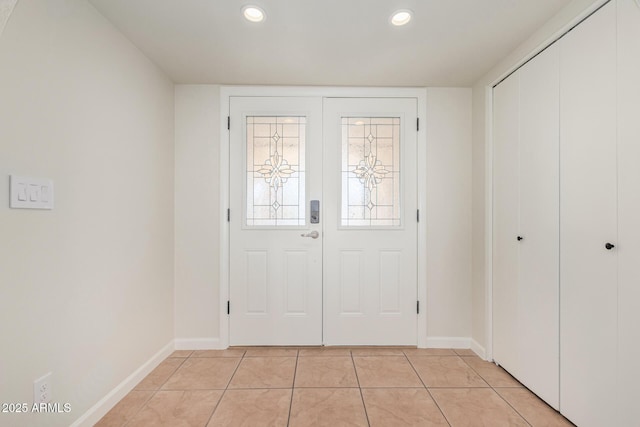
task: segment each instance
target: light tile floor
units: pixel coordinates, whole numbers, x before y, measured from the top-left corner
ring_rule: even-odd
[[[496,365],[482,360],[469,350],[397,348],[263,348],[247,347],[224,350],[190,351],[176,351],[145,378],[100,421],[96,426],[207,426],[385,426],[573,426],[568,421]]]

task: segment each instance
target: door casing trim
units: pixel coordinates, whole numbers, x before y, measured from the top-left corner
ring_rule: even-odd
[[[220,86],[220,156],[219,160],[220,248],[219,301],[219,347],[224,349],[229,347],[229,317],[227,313],[227,302],[229,298],[230,272],[230,230],[227,214],[230,204],[230,132],[225,125],[230,114],[230,101],[232,97],[316,97],[327,98],[331,97],[346,98],[414,98],[417,102],[417,111],[420,124],[417,137],[418,164],[426,164],[427,154],[426,125],[428,126],[426,115],[427,99],[427,88],[377,88],[355,87],[307,87],[285,86]],[[421,309],[417,316],[417,346],[425,349],[427,345],[427,273],[426,269],[427,247],[427,204],[427,188],[426,169],[418,167],[417,173],[418,207],[421,213],[418,225],[417,247],[418,267],[417,275],[418,287],[417,291]]]

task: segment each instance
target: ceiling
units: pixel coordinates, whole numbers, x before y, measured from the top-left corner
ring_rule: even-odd
[[[247,0],[89,0],[92,4],[177,83],[257,84],[266,85],[432,86],[470,86],[571,0]],[[267,20],[258,24],[248,23],[242,16],[241,9],[244,4],[255,4],[266,10]],[[404,27],[393,27],[388,23],[391,13],[398,9],[411,9],[414,13],[412,21]]]

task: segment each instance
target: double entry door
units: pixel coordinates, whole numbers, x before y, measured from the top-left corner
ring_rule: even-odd
[[[230,345],[415,345],[417,341],[417,128],[417,100],[413,98],[235,97],[230,98]]]

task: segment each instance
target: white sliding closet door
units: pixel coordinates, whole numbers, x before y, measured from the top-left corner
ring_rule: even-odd
[[[518,214],[519,100],[519,71],[494,88],[493,190],[494,194],[493,219],[493,350],[494,360],[515,376],[519,376],[518,349],[518,257]]]
[[[519,244],[518,319],[519,380],[554,408],[559,409],[559,200],[559,45],[551,46],[520,69],[520,120],[519,191],[520,219],[519,234],[522,238]]]
[[[640,323],[640,269],[638,265],[640,258],[640,166],[640,84],[640,7],[632,0],[618,0],[618,148],[619,240],[618,244],[619,270],[618,364],[619,410],[620,418],[617,425],[624,427],[638,426],[640,418],[640,406],[638,400],[640,393],[640,342],[638,330]]]
[[[561,39],[561,84],[560,88],[561,110],[561,256],[561,367],[560,396],[561,412],[580,427],[615,425],[616,408],[617,294],[617,251],[604,249],[606,243],[616,244],[617,231],[616,74],[616,4],[612,1]]]
[[[559,407],[559,168],[559,47],[555,44],[544,51],[494,89],[494,281],[493,286],[494,360],[555,408]]]

